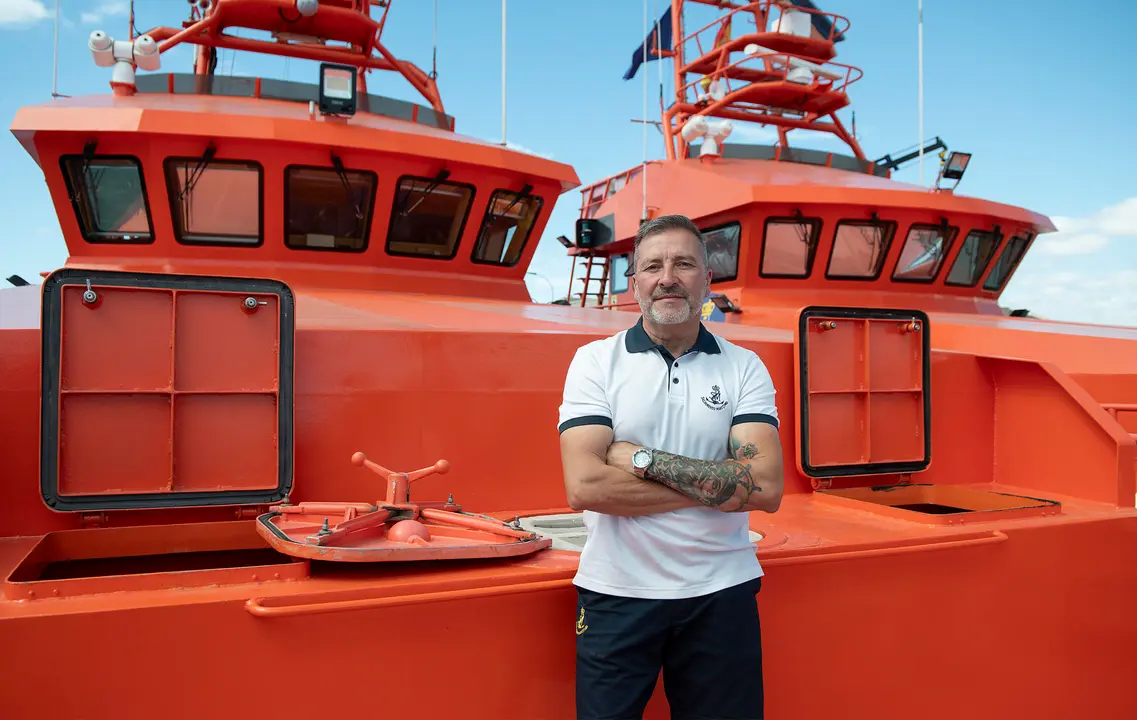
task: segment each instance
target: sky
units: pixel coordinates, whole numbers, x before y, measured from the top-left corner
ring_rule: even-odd
[[[1051,217],[1059,231],[1039,239],[1004,292],[1000,304],[1056,320],[1137,326],[1137,131],[1132,124],[1137,102],[1123,63],[1137,13],[1133,0],[1100,0],[1083,10],[1051,0],[923,0],[924,138],[941,137],[951,149],[972,153],[972,161],[956,193],[1025,207]],[[506,15],[506,143],[572,165],[585,185],[643,162],[643,96],[642,73],[648,72],[649,120],[658,120],[659,63],[646,64],[630,82],[621,79],[643,37],[644,0],[508,0]],[[435,61],[441,98],[459,133],[493,141],[502,140],[502,3],[498,0],[394,0],[382,41],[395,55],[429,72]],[[846,125],[855,109],[858,140],[871,159],[918,144],[917,0],[821,0],[820,8],[849,17],[851,27],[836,60],[862,69],[865,76],[849,88],[852,107],[839,113]],[[66,249],[40,170],[7,130],[0,135],[0,278],[16,273],[31,281],[65,263]],[[7,129],[19,107],[52,100],[55,0],[0,0],[0,66],[9,68],[0,99],[0,120]],[[90,32],[101,29],[116,38],[127,36],[129,0],[61,0],[57,84],[59,94],[109,93],[110,70],[96,67],[86,46]],[[580,205],[579,189],[560,196],[526,279],[534,300],[542,303],[565,293],[571,264],[555,237],[571,236]],[[317,82],[316,63],[222,52],[217,73]],[[143,32],[155,26],[177,27],[189,17],[187,0],[135,0],[136,27]],[[372,73],[368,92],[423,103],[406,81],[392,73]],[[162,55],[162,72],[191,72],[191,50],[185,45]],[[770,143],[770,129],[736,124],[732,140]],[[792,133],[790,144],[842,152],[839,141]],[[662,134],[648,125],[648,158],[663,157]],[[915,161],[893,174],[901,182],[921,182]],[[925,159],[924,185],[934,182],[937,159]],[[665,0],[646,0],[650,19],[662,14]],[[665,90],[671,98],[670,62],[663,63]]]

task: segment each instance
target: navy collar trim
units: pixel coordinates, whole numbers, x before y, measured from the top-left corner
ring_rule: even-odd
[[[664,350],[663,345],[658,345],[651,340],[643,326],[642,316],[634,326],[627,331],[625,337],[625,345],[627,352],[632,353],[645,352],[656,348]],[[708,354],[720,354],[721,350],[714,336],[700,323],[699,332],[695,342],[688,352],[702,352]]]

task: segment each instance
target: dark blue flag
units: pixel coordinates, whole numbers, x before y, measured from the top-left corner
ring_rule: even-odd
[[[644,57],[645,43],[641,43],[633,54],[631,66],[624,75],[623,79],[628,80],[633,78],[642,63],[659,60],[658,52],[671,50],[672,39],[672,13],[669,5],[645,40],[647,49],[647,58]]]

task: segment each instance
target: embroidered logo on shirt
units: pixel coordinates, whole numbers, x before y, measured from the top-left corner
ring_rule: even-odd
[[[709,408],[713,410],[721,410],[727,406],[727,401],[723,399],[722,400],[720,387],[713,384],[709,396],[703,396],[701,399],[704,404]]]

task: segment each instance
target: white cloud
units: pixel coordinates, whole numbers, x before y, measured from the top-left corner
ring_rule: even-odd
[[[1137,326],[1137,269],[1126,269],[1103,273],[1054,272],[1023,276],[1017,274],[1000,300],[1000,305],[1012,308],[1026,307],[1034,315],[1053,320],[1108,325]]]
[[[27,25],[49,18],[49,13],[42,0],[0,0],[0,27]]]
[[[1133,197],[1103,209],[1089,216],[1081,218],[1057,217],[1052,218],[1057,231],[1040,237],[1035,248],[1040,254],[1062,256],[1092,254],[1105,248],[1109,243],[1111,237],[1137,237],[1137,197]]]
[[[127,3],[123,2],[110,2],[101,4],[91,12],[82,12],[80,19],[82,23],[90,25],[100,23],[107,17],[126,16],[129,12],[129,7]]]
[[[507,140],[506,143],[506,147],[510,149],[548,159],[553,159],[552,154],[538,151],[529,148],[516,143],[511,142]]]

